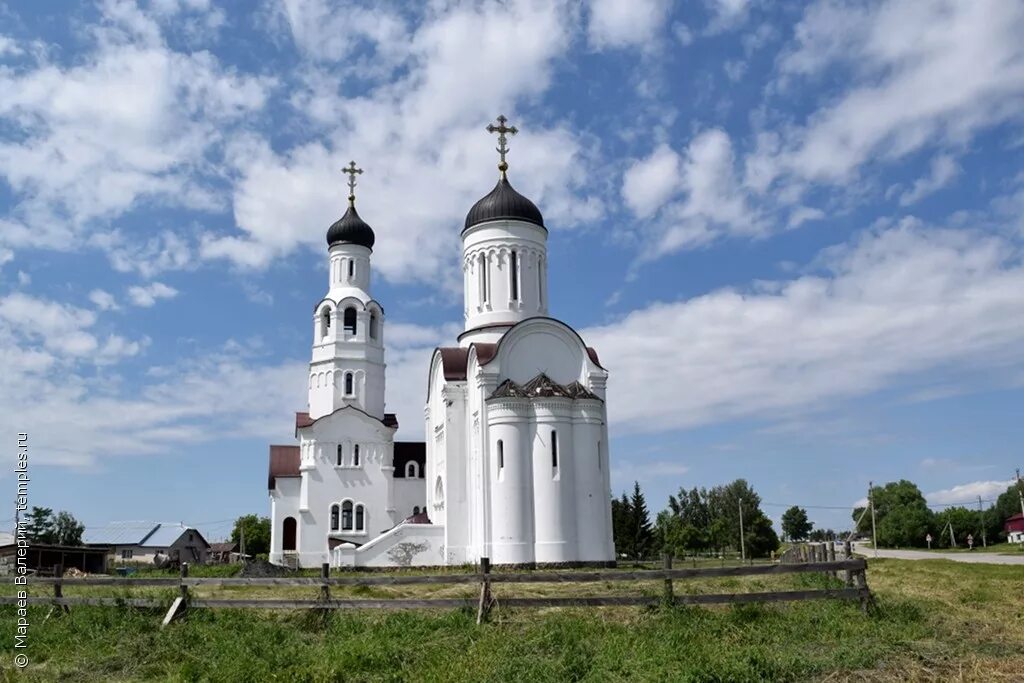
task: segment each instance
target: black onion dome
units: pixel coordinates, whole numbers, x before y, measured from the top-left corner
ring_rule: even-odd
[[[503,175],[492,191],[475,203],[466,216],[464,230],[481,223],[494,220],[517,220],[533,223],[544,228],[542,213],[533,202],[516,191]]]
[[[350,205],[344,215],[330,227],[327,233],[327,241],[329,247],[339,243],[350,243],[360,245],[372,249],[375,242],[375,236],[372,229],[358,214],[354,205]]]

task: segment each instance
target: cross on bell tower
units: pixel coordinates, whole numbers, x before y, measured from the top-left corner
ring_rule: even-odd
[[[349,190],[349,194],[348,198],[350,206],[354,206],[355,197],[354,192],[356,185],[355,175],[364,173],[362,169],[356,167],[354,160],[346,167],[342,167],[341,171],[349,176],[348,184]]]
[[[504,179],[508,166],[505,156],[509,150],[507,143],[507,139],[506,134],[517,135],[518,129],[514,126],[506,126],[508,119],[503,115],[499,115],[497,118],[498,125],[489,124],[486,129],[490,133],[498,132],[498,146],[495,150],[499,152],[500,158],[500,162],[498,168]]]

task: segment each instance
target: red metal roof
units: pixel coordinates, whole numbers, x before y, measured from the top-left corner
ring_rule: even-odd
[[[1007,533],[1016,531],[1020,532],[1024,532],[1024,513],[1018,513],[1006,519],[1004,523],[1004,529]]]
[[[271,445],[269,449],[269,462],[268,489],[274,489],[276,477],[300,477],[300,451],[298,446],[286,445]]]

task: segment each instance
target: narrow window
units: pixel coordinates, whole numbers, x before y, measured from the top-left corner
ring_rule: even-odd
[[[503,442],[502,440],[497,440],[497,466],[499,470],[503,469],[504,465]]]
[[[551,444],[552,466],[554,468],[558,468],[558,448],[557,435],[556,431],[552,430],[551,435]]]
[[[353,530],[353,503],[350,501],[345,501],[342,505],[342,530],[349,531]]]
[[[337,447],[336,466],[343,466],[343,445],[339,444]]]
[[[350,396],[354,395],[354,380],[352,372],[346,372],[344,378],[344,389],[345,395]]]
[[[349,258],[348,263],[348,278],[351,280],[354,276],[354,260]]]
[[[487,260],[485,255],[481,254],[480,259],[481,281],[481,300],[485,305],[489,300],[489,289],[487,265]]]
[[[512,251],[510,255],[510,284],[511,298],[514,302],[519,300],[519,283],[518,262],[517,251]]]
[[[355,444],[353,452],[353,466],[358,467],[360,466],[360,453],[359,444]]]
[[[340,510],[338,504],[331,505],[330,520],[330,527],[331,531],[337,531],[339,528],[339,518]]]
[[[376,339],[378,331],[378,322],[377,317],[375,312],[371,312],[369,320],[369,335],[371,339]]]
[[[360,504],[356,506],[355,511],[355,531],[365,531],[365,521],[364,506]]]
[[[599,439],[597,446],[597,460],[598,470],[601,471],[602,469],[602,457],[601,446],[601,442]]]
[[[413,511],[413,515],[417,515],[420,514],[420,510],[419,506],[414,506]]]
[[[406,465],[405,470],[405,476],[408,478],[419,478],[419,467],[417,462],[413,461],[409,461]]]
[[[343,322],[345,334],[356,335],[357,319],[356,309],[352,307],[345,308]]]
[[[540,307],[544,307],[544,298],[543,285],[544,281],[543,258],[538,257],[537,265],[538,279],[538,302]]]

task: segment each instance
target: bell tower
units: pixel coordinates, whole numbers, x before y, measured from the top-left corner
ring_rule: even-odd
[[[383,334],[383,308],[370,296],[371,273],[370,257],[375,240],[374,231],[359,215],[355,207],[356,176],[364,173],[352,161],[342,172],[348,174],[348,206],[344,215],[329,228],[327,233],[329,276],[328,294],[314,307],[314,333],[309,378],[309,414],[314,420],[345,406],[354,406],[379,419],[384,417],[385,368]]]

